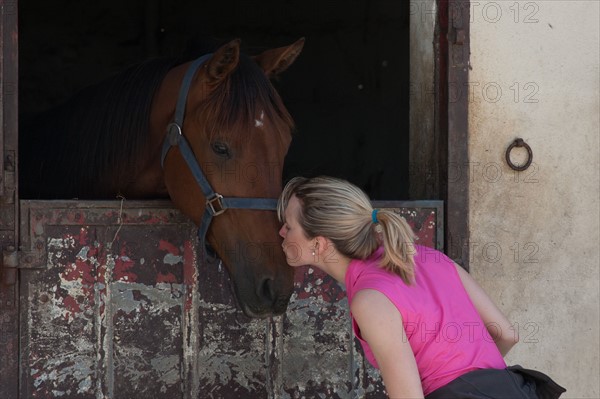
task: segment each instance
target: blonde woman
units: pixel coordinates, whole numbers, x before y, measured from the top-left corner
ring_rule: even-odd
[[[507,319],[469,274],[440,252],[413,244],[413,232],[403,219],[391,210],[374,210],[365,193],[347,181],[329,177],[306,178],[298,177],[291,180],[284,189],[278,204],[278,215],[283,225],[280,231],[288,263],[292,266],[311,265],[324,271],[346,287],[355,335],[361,342],[366,358],[380,370],[388,395],[392,398],[557,398],[565,390],[541,373],[516,367],[507,368],[503,357],[519,340]]]

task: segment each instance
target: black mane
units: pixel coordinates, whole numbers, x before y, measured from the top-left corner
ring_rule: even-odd
[[[144,141],[148,134],[149,116],[152,99],[155,92],[166,74],[176,63],[173,59],[157,59],[136,65],[102,82],[84,89],[60,106],[37,116],[32,120],[23,122],[20,128],[20,172],[20,194],[22,198],[100,198],[108,195],[107,190],[122,183],[114,180],[120,170],[129,170],[133,172],[132,165],[143,149]]]

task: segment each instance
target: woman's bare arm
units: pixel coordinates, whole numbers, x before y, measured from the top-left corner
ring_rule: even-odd
[[[375,290],[365,289],[356,293],[352,301],[351,308],[352,313],[359,327],[362,338],[367,341],[376,359],[382,375],[386,390],[390,398],[408,398],[412,399],[424,397],[418,370],[414,356],[403,327],[401,314],[395,306],[384,294]]]
[[[455,264],[460,278],[468,294],[476,309],[486,326],[487,330],[501,352],[504,357],[509,351],[519,340],[518,333],[511,325],[509,321],[506,317],[474,279],[461,267]]]

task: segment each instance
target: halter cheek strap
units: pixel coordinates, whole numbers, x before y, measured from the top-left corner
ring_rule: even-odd
[[[198,232],[198,236],[201,242],[205,242],[207,232],[213,217],[220,215],[230,208],[239,209],[266,210],[276,210],[277,204],[277,199],[265,198],[250,198],[226,197],[214,191],[203,172],[182,130],[188,93],[194,76],[197,70],[210,58],[212,54],[207,54],[193,61],[185,74],[180,90],[176,108],[174,121],[167,126],[167,133],[161,150],[161,165],[164,169],[164,162],[169,151],[174,146],[178,146],[183,157],[202,192],[206,199],[205,204],[205,209]]]

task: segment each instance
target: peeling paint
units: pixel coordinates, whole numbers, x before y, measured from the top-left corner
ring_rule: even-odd
[[[172,265],[176,265],[183,262],[183,257],[181,256],[177,256],[169,253],[164,256],[163,261],[166,264]]]

